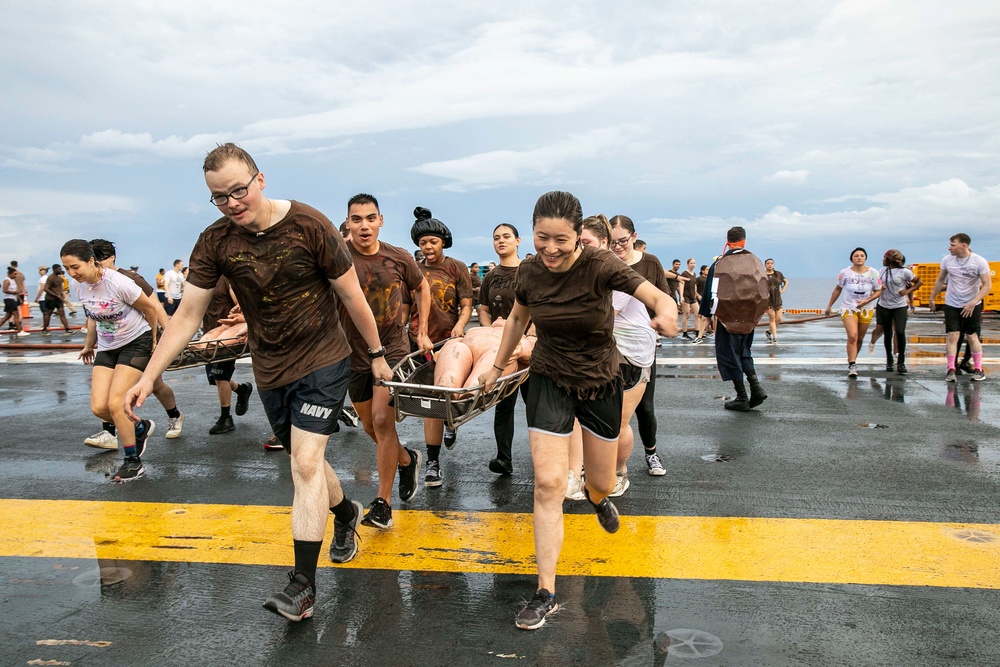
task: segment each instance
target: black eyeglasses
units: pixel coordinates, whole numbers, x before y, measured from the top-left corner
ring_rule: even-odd
[[[233,190],[227,194],[213,195],[210,199],[211,203],[217,206],[222,206],[228,203],[229,198],[233,198],[235,200],[240,200],[248,195],[250,186],[259,174],[259,172],[256,172],[245,186],[240,187]]]
[[[611,248],[625,248],[630,240],[632,235],[630,235],[617,240],[610,240],[609,244]]]

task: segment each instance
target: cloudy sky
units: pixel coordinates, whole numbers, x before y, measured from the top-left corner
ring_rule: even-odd
[[[413,207],[429,207],[455,234],[454,256],[467,261],[493,259],[491,233],[497,222],[513,222],[522,233],[522,253],[531,251],[530,214],[537,195],[556,188],[578,195],[586,213],[628,214],[652,252],[664,260],[694,256],[701,264],[720,251],[727,227],[742,223],[757,254],[774,257],[787,276],[835,276],[857,244],[867,248],[875,265],[887,247],[901,248],[910,261],[939,261],[953,232],[966,231],[986,258],[1000,261],[1000,93],[1000,4],[994,0],[801,2],[794,0],[605,3],[577,2],[436,3],[432,2],[73,2],[34,1],[6,5],[0,59],[0,237],[4,261],[19,259],[23,268],[57,261],[58,246],[71,237],[104,237],[118,242],[120,264],[138,264],[145,275],[188,255],[200,230],[217,217],[201,174],[201,158],[219,142],[236,141],[251,152],[266,175],[269,196],[303,200],[340,222],[349,196],[362,191],[378,196],[386,221],[383,240],[408,248]]]

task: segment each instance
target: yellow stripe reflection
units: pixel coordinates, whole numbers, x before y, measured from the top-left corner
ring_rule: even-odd
[[[1000,589],[1000,524],[966,524],[844,520],[625,516],[618,534],[606,535],[591,514],[565,516],[566,537],[559,568],[559,574],[667,578],[932,586]],[[284,507],[0,499],[0,556],[114,559],[292,566],[289,508]],[[390,531],[363,528],[360,556],[345,566],[355,568],[525,574],[534,572],[531,514],[411,511],[396,510]],[[326,545],[332,537],[332,519],[328,525]],[[332,566],[323,556],[321,565]]]

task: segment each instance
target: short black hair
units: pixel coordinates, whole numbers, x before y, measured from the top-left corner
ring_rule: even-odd
[[[727,231],[727,242],[732,243],[734,242],[745,241],[746,237],[746,232],[744,228],[740,226],[734,226]]]
[[[377,199],[372,195],[365,193],[360,193],[351,197],[348,201],[347,209],[349,210],[354,205],[373,204],[380,213],[379,205]]]

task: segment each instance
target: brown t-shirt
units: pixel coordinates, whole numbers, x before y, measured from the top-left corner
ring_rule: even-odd
[[[235,305],[230,292],[229,282],[225,277],[221,277],[215,287],[209,304],[202,321],[202,331],[205,333],[219,326],[219,319],[227,316]]]
[[[154,288],[138,273],[128,269],[118,268],[116,270],[121,274],[132,280],[140,287],[144,295],[149,296],[154,293]]]
[[[282,220],[259,234],[240,228],[225,218],[221,218],[202,232],[191,255],[188,283],[203,289],[214,289],[221,277],[228,278],[249,326],[248,336],[255,376],[260,389],[269,389],[284,386],[317,370],[343,360],[351,352],[339,318],[335,293],[330,281],[344,275],[352,266],[351,256],[340,233],[322,213],[302,203],[292,201],[290,210]]]
[[[451,332],[458,320],[461,308],[461,299],[472,299],[473,295],[469,270],[465,264],[450,257],[445,257],[441,263],[432,267],[423,262],[418,265],[429,284],[431,300],[428,328],[428,336],[434,344],[450,337]],[[411,312],[410,336],[415,340],[419,321],[417,309],[413,307]]]
[[[515,283],[517,271],[517,267],[510,267],[498,265],[484,277],[480,291],[480,304],[488,308],[491,320],[502,318],[508,318],[513,307],[515,296]]]
[[[684,300],[689,303],[693,303],[696,301],[697,291],[697,286],[695,280],[697,276],[691,270],[684,270],[681,275],[688,278],[687,282],[684,283],[683,292]]]
[[[601,394],[616,377],[622,358],[618,352],[613,335],[614,316],[611,292],[617,290],[631,295],[646,280],[610,251],[584,246],[580,255],[567,272],[553,273],[546,269],[537,254],[523,261],[518,268],[515,289],[517,302],[527,307],[536,329],[537,339],[530,362],[532,372],[546,376],[558,386],[582,399],[592,398]]]
[[[662,265],[656,256],[648,253],[643,253],[643,257],[639,261],[631,266],[636,272],[665,294],[672,295],[677,289],[676,280],[674,280],[673,291],[666,276]],[[646,308],[651,318],[655,316],[655,311],[651,309]]]
[[[352,256],[360,284],[376,322],[380,339],[386,350],[386,361],[395,362],[411,353],[405,327],[403,295],[420,287],[423,275],[410,253],[395,246],[379,241],[379,249],[374,255],[364,255],[351,243],[347,244]],[[352,349],[350,363],[352,371],[360,373],[370,372],[371,360],[367,354],[368,345],[349,317],[342,310],[342,321]]]

